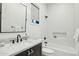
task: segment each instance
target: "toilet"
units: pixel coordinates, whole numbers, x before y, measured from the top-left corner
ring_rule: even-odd
[[[54,50],[50,48],[49,48],[47,44],[48,44],[47,39],[45,36],[44,39],[42,43],[42,55],[47,56],[52,54],[56,51]]]
[[[47,47],[42,47],[42,53],[45,57],[45,54],[47,56],[54,53],[56,51],[52,49]]]

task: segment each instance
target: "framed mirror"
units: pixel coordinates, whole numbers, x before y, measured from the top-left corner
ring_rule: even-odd
[[[22,32],[26,32],[26,27],[27,13],[27,8],[24,4],[18,3],[2,3],[1,6],[1,33],[15,33]]]
[[[39,24],[39,7],[33,3],[31,3],[31,15],[32,23],[37,24]]]

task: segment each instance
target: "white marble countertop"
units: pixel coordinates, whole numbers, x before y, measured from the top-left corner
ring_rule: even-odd
[[[7,44],[3,47],[0,47],[0,56],[13,56],[19,53],[32,47],[42,42],[42,39],[27,39],[29,40],[25,40],[22,42],[11,45],[12,44]]]

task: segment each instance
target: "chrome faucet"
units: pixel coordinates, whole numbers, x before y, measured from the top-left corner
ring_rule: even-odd
[[[22,41],[21,35],[19,33],[17,36],[17,43],[20,41]]]
[[[11,44],[13,44],[17,43],[22,42],[22,38],[20,34],[18,34],[16,38],[11,40],[10,41]]]

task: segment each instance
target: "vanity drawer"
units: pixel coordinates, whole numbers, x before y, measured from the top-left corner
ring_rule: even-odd
[[[27,56],[28,54],[28,50],[26,50],[22,52],[14,56]]]
[[[39,44],[31,48],[31,50],[33,50],[31,51],[32,52],[30,56],[41,56],[42,55],[42,44]],[[33,51],[33,52],[32,51]]]
[[[42,54],[42,43],[39,44],[31,48],[20,53],[14,56],[41,56]]]

